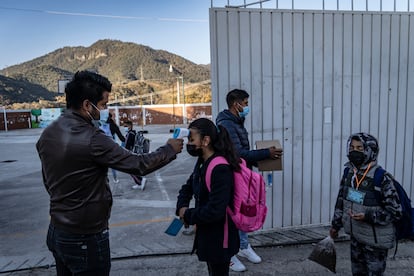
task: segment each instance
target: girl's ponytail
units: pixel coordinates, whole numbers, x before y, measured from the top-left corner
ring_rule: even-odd
[[[240,170],[240,158],[237,152],[236,151],[232,141],[226,128],[220,125],[217,126],[218,134],[218,141],[214,145],[215,150],[223,155],[229,163],[233,170],[238,171]]]

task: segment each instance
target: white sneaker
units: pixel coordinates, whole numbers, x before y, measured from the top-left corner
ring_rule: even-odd
[[[143,190],[145,189],[145,185],[147,180],[144,176],[141,181],[140,189]]]
[[[247,249],[240,249],[238,253],[238,256],[246,258],[251,262],[256,264],[261,262],[262,260],[255,252],[251,246],[249,244]]]
[[[247,270],[246,268],[240,260],[235,256],[234,255],[231,259],[230,264],[230,269],[233,271],[238,272],[242,272]]]
[[[136,184],[132,186],[132,189],[137,189],[144,190],[145,188],[146,181],[147,181],[145,177],[144,176],[141,180],[141,184],[140,185]]]

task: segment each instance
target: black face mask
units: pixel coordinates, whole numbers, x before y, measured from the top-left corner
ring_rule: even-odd
[[[348,158],[349,160],[354,166],[359,167],[364,163],[365,157],[364,153],[359,151],[351,151],[350,153],[349,151]]]
[[[192,156],[197,157],[201,157],[203,153],[201,148],[197,148],[196,145],[186,144],[186,148],[188,153]]]

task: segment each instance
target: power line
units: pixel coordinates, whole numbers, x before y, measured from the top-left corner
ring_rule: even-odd
[[[209,21],[206,19],[197,19],[175,18],[167,18],[145,17],[130,16],[122,15],[99,14],[91,13],[70,12],[64,11],[43,10],[35,9],[17,8],[0,6],[0,9],[7,10],[11,10],[24,12],[28,12],[43,13],[57,15],[73,16],[90,17],[98,17],[116,19],[121,19],[144,20],[154,20],[158,21],[179,22],[183,22],[204,23]]]

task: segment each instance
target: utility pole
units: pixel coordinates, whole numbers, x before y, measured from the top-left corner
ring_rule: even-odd
[[[183,123],[186,124],[187,124],[187,119],[186,108],[185,104],[186,104],[185,98],[184,85],[184,80],[183,73],[178,70],[175,68],[170,64],[169,71],[170,73],[174,73],[174,72],[179,74],[179,76],[176,76],[177,82],[177,103],[180,104],[180,84],[179,79],[181,79],[182,88],[183,102]]]
[[[4,119],[5,131],[8,131],[7,122],[6,108],[7,107],[3,106],[3,113]]]

